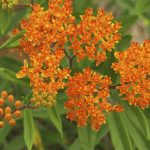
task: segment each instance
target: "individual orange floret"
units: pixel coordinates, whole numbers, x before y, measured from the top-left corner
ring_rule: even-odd
[[[105,112],[113,112],[111,111],[119,112],[123,111],[123,107],[118,105],[112,106],[111,102],[106,101],[109,96],[109,86],[111,85],[111,81],[109,77],[105,76],[101,76],[101,75],[97,73],[92,71],[90,68],[87,68],[83,70],[83,73],[76,73],[73,77],[69,77],[68,83],[66,84],[67,88],[66,92],[68,97],[68,101],[65,103],[65,107],[68,111],[67,116],[71,121],[76,121],[79,127],[80,126],[84,126],[88,123],[90,123],[93,129],[97,131],[100,129],[101,125],[106,123]]]
[[[4,106],[4,99],[0,98],[0,106]]]
[[[1,94],[1,98],[3,98],[3,99],[7,98],[8,94],[7,91],[2,91]]]
[[[13,102],[14,100],[14,96],[13,95],[9,95],[7,98],[9,102]]]
[[[3,128],[4,126],[4,122],[2,121],[0,121],[0,128]]]
[[[147,108],[150,104],[150,40],[146,40],[143,44],[135,43],[137,42],[132,43],[130,47],[125,51],[116,53],[115,56],[118,60],[118,62],[112,64],[112,68],[117,72],[120,73],[120,79],[121,85],[117,88],[120,90],[120,94],[124,96],[124,99],[128,101],[130,105],[133,105],[141,107],[142,109]]]
[[[15,103],[15,107],[18,108],[22,106],[22,104],[20,100],[17,100]]]
[[[9,120],[9,122],[8,122],[11,127],[15,126],[16,124],[16,123],[15,119],[11,118],[13,119]]]

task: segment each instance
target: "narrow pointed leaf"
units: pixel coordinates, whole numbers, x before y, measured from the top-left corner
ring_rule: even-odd
[[[132,143],[125,125],[124,124],[121,120],[118,114],[116,113],[114,113],[110,115],[109,116],[107,120],[109,129],[110,129],[110,132],[112,141],[115,148],[115,150],[133,150]]]
[[[0,46],[0,50],[8,48],[15,47],[19,45],[19,43],[18,39],[20,39],[23,35],[23,34],[26,32],[22,31],[21,32],[10,38],[4,43]]]
[[[24,109],[24,140],[26,145],[28,149],[29,150],[33,149],[32,148],[35,136],[34,130],[34,126],[32,112],[30,109],[26,109],[25,111]]]
[[[92,130],[90,126],[85,126],[87,127],[81,127],[83,128],[78,127],[78,135],[83,149],[86,150],[94,150],[95,145],[96,143],[97,133],[96,132]]]
[[[62,137],[63,137],[62,124],[60,116],[57,111],[55,107],[48,109],[47,110],[49,118],[54,125],[57,129],[59,132],[61,136]]]

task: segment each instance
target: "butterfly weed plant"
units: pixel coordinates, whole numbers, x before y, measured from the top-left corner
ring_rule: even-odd
[[[74,0],[27,1],[5,0],[1,0],[0,3],[1,8],[0,13],[1,43],[0,49],[2,54],[0,58],[0,78],[1,76],[0,116],[0,149],[7,149],[14,143],[13,150],[24,149],[26,144],[27,150],[36,149],[58,149],[81,150],[108,149],[107,146],[102,146],[103,141],[111,136],[112,145],[109,149],[124,150],[131,149],[148,150],[150,147],[150,132],[149,128],[150,124],[149,114],[150,96],[150,40],[146,39],[141,43],[126,39],[127,36],[121,30],[125,28],[122,22],[113,16],[112,12],[108,12],[101,8],[94,9],[89,7],[85,8],[84,13],[77,16],[74,9],[81,3]],[[73,130],[72,141],[66,138],[68,133],[66,127],[64,131],[63,127],[69,125],[68,130]],[[61,137],[54,132],[51,136],[51,124],[53,124],[60,133]],[[13,133],[19,130],[18,136],[13,141],[9,140],[14,137]],[[43,142],[45,138],[48,141],[49,137],[54,143]],[[15,143],[20,140],[24,140],[19,147]],[[11,37],[5,41],[5,36],[11,33]],[[43,135],[45,134],[39,131],[49,132],[49,136]],[[13,56],[10,57],[9,53],[5,53],[5,51],[11,51]],[[117,49],[123,45],[124,50]],[[57,144],[62,146],[54,146],[52,144]],[[69,141],[65,144],[64,139]],[[59,136],[60,141],[56,140]],[[5,17],[9,18],[4,21]],[[19,14],[15,10],[19,10]],[[17,21],[12,22],[16,18]],[[23,9],[20,13],[20,8]],[[78,131],[76,133],[76,126]],[[145,8],[147,3],[145,2]],[[51,122],[48,122],[49,118]]]

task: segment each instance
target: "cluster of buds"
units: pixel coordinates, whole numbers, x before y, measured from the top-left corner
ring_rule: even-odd
[[[12,9],[14,6],[15,5],[19,3],[19,0],[1,0],[0,4],[3,9],[8,9],[6,8]]]
[[[41,93],[37,93],[37,95],[35,92],[31,100],[31,103],[32,101],[35,105],[35,107],[45,106],[46,107],[51,107],[55,105],[56,101],[56,95],[55,94],[51,94],[46,92],[43,93],[42,91]]]
[[[16,118],[19,118],[21,115],[21,111],[19,109],[22,105],[21,101],[20,100],[16,100],[15,102],[15,99],[13,95],[8,95],[7,91],[3,91],[1,92],[0,103],[0,128],[3,128],[6,122],[7,124],[7,121],[10,126],[14,126],[16,123]]]

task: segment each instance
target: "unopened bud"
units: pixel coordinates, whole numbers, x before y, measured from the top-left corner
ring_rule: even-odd
[[[9,95],[8,97],[8,101],[11,102],[15,101],[14,100],[14,96],[13,95]]]
[[[1,94],[1,98],[5,99],[8,95],[7,91],[2,91]]]
[[[16,123],[15,119],[12,118],[9,122],[9,125],[13,127],[13,125],[14,127]]]
[[[4,122],[2,121],[0,121],[0,128],[3,128],[4,126]]]

